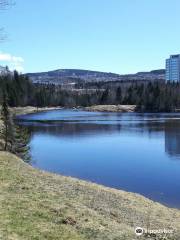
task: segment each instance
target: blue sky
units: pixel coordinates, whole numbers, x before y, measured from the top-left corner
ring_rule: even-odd
[[[180,53],[180,0],[71,0],[33,0],[29,1],[21,0],[16,0],[16,5],[10,9],[5,11],[0,11],[0,26],[4,27],[8,35],[8,39],[5,43],[0,43],[0,65],[9,65],[25,72],[31,72],[46,71],[61,68],[71,68],[86,69],[122,73],[132,73],[140,71],[146,71],[160,68],[164,68],[164,60],[171,54]]]

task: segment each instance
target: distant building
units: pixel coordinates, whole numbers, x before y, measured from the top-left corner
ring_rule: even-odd
[[[179,82],[180,82],[180,54],[176,54],[178,55],[171,55],[169,59],[166,59],[166,81]]]

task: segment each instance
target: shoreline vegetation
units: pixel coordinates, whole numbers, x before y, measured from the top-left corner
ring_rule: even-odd
[[[28,75],[19,74],[16,70],[13,73],[0,76],[0,100],[2,101],[4,95],[6,95],[8,106],[13,107],[21,106],[22,107],[26,106],[43,107],[61,106],[67,108],[80,108],[77,106],[82,106],[82,108],[93,106],[109,105],[114,106],[121,106],[125,105],[128,106],[136,105],[137,107],[136,111],[143,112],[172,112],[180,110],[180,98],[179,94],[180,88],[180,83],[160,81],[156,79],[152,81],[133,81],[93,82],[89,82],[85,83],[79,82],[70,87],[62,85],[34,83],[29,79]],[[117,111],[126,111],[126,110],[117,108]],[[115,107],[113,107],[111,111],[116,111]]]
[[[34,113],[47,111],[56,110],[64,109],[61,107],[41,107],[39,108],[31,106],[28,106],[24,107],[10,107],[9,110],[12,116],[22,115]],[[3,123],[1,117],[1,111],[2,107],[0,104],[0,152],[3,148],[4,143],[1,137],[1,135],[3,127]]]
[[[94,105],[86,107],[79,106],[75,107],[65,107],[61,106],[51,107],[36,107],[32,106],[18,107],[12,107],[10,108],[11,112],[15,115],[22,115],[40,112],[56,110],[69,109],[78,110],[82,110],[91,112],[120,112],[124,113],[127,112],[131,113],[136,112],[145,113],[149,113],[149,111],[139,111],[137,105],[123,105],[117,104],[119,105]],[[175,109],[174,113],[175,112],[180,112],[180,109]]]
[[[172,230],[172,234],[167,234],[166,239],[178,240],[180,236],[180,210],[166,207],[159,203],[150,200],[138,194],[114,189],[77,179],[54,174],[35,169],[11,153],[0,151],[0,238],[9,240],[54,239],[52,240],[66,239],[77,240],[81,239],[104,240],[121,240],[139,239],[134,233],[135,227],[142,227],[146,229],[165,229]],[[62,109],[61,107],[55,108],[38,108],[29,106],[10,109],[14,114],[18,115],[57,109]],[[164,234],[144,234],[141,239],[163,239]],[[92,106],[91,111],[103,111],[102,107],[106,110],[111,111],[106,106]],[[119,106],[115,108],[111,106],[111,110],[115,111],[115,109],[121,111],[125,109]],[[127,106],[126,111],[133,111],[134,106]]]
[[[55,107],[39,107],[39,108],[31,106],[23,107],[14,107],[10,108],[10,111],[15,115],[22,115],[34,113],[47,111],[58,110],[67,109],[80,110],[96,112],[96,111],[99,112],[136,112],[136,105],[92,105],[94,106],[85,107],[77,106],[79,107],[67,108],[59,106]]]
[[[180,210],[168,208],[158,203],[152,201],[138,194],[113,189],[92,183],[77,179],[49,173],[35,169],[14,155],[7,152],[0,152],[0,235],[2,239],[13,240],[51,239],[56,240],[62,239],[77,240],[81,239],[104,240],[116,239],[121,240],[139,239],[133,231],[137,226],[150,229],[167,229],[172,231],[172,234],[168,234],[165,239],[169,239],[178,240],[180,235]],[[151,234],[151,239],[163,239],[162,234]],[[148,235],[144,234],[141,239],[147,239]]]

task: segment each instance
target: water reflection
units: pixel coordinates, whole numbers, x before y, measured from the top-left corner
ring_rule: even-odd
[[[93,135],[110,134],[114,132],[119,132],[121,129],[121,125],[101,124],[97,124],[91,123],[93,124],[83,123],[72,123],[74,122],[69,123],[61,122],[62,123],[54,124],[42,124],[34,123],[33,125],[29,124],[25,124],[30,130],[33,133],[46,134],[55,136],[66,137],[74,137],[72,136],[81,137],[88,137],[89,135]]]
[[[165,147],[165,153],[171,157],[175,156],[177,160],[180,160],[180,119],[170,119],[163,121],[159,118],[157,122],[157,115],[151,115],[151,119],[150,121],[142,115],[142,119],[140,119],[133,121],[126,120],[122,121],[115,121],[111,119],[102,119],[102,121],[99,119],[94,119],[90,121],[80,119],[75,121],[63,120],[49,120],[44,121],[37,119],[21,119],[18,120],[18,124],[24,125],[29,129],[33,136],[35,134],[46,134],[54,136],[58,136],[63,138],[80,137],[88,138],[90,136],[97,135],[109,135],[115,133],[125,133],[130,135],[137,134],[143,135],[144,134],[148,135],[149,138],[154,137],[164,137]],[[109,113],[106,115],[101,115],[110,117]]]
[[[125,133],[130,135],[137,134],[143,135],[147,133],[149,138],[153,137],[164,137],[165,147],[165,152],[171,157],[175,156],[177,160],[180,160],[180,120],[166,120],[165,122],[159,121],[135,121],[119,122],[115,124],[114,121],[96,121],[88,122],[74,121],[76,122],[70,121],[50,121],[50,123],[44,122],[40,122],[35,120],[33,121],[24,121],[26,120],[20,121],[19,119],[18,123],[27,127],[33,135],[38,133],[39,134],[49,135],[63,137],[61,138],[81,137],[88,138],[91,134],[91,136],[96,135],[96,136],[101,135],[109,135],[115,133]]]
[[[178,157],[176,159],[180,160],[180,158],[178,158],[179,155],[180,157],[180,122],[178,121],[167,121],[169,122],[165,122],[165,149],[166,153],[170,155],[171,156]]]

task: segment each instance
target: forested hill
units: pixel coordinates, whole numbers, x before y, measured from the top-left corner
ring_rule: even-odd
[[[165,78],[165,71],[164,69],[149,71],[151,72],[139,72],[135,74],[130,74],[122,75],[109,72],[103,72],[86,70],[72,69],[58,69],[60,70],[56,70],[47,72],[31,73],[27,73],[26,75],[35,83],[40,83],[49,84],[47,83],[55,84],[60,85],[58,84],[69,83],[77,83],[80,79],[80,81],[89,82],[114,81],[129,80],[151,80],[149,81],[158,80],[164,80]]]
[[[117,81],[112,84],[107,82],[79,84],[75,84],[73,88],[65,88],[60,85],[32,83],[26,75],[19,75],[16,71],[13,73],[5,75],[0,75],[0,103],[2,105],[3,99],[7,99],[8,105],[13,107],[20,106],[34,106],[38,107],[51,106],[61,106],[70,107],[83,106],[83,107],[95,105],[136,105],[139,111],[158,112],[166,112],[175,111],[180,109],[180,83],[160,81],[151,81],[147,82],[139,81],[128,81],[130,82]],[[84,88],[80,88],[82,84]]]
[[[58,69],[60,70],[56,70],[47,72],[31,73],[27,73],[26,75],[35,83],[49,83],[58,84],[70,82],[78,82],[78,80],[83,80],[87,82],[96,81],[116,80],[120,78],[120,75],[118,74],[112,73],[86,70],[74,69]]]

